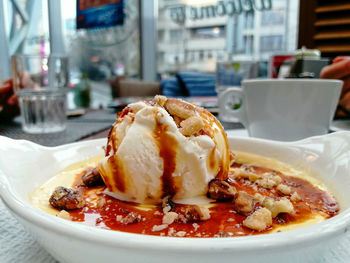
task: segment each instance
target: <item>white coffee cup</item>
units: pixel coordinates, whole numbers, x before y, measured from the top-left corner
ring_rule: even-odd
[[[251,79],[242,82],[242,88],[230,88],[223,92],[219,95],[220,119],[224,121],[235,122],[239,121],[245,126],[250,136],[268,139],[287,141],[297,140],[316,135],[325,134],[329,132],[329,127],[335,112],[341,92],[343,82],[339,80],[309,79]],[[241,105],[238,109],[234,109],[232,101],[240,101]]]

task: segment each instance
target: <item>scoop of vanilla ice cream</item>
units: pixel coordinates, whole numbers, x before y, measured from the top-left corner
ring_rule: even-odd
[[[98,168],[110,194],[119,199],[141,203],[160,203],[165,196],[171,196],[174,201],[188,199],[207,195],[208,182],[215,178],[226,179],[229,165],[229,150],[226,135],[222,127],[215,117],[203,108],[175,99],[165,99],[166,103],[162,106],[154,102],[139,102],[128,105],[119,115],[111,130],[107,144],[106,155],[100,162]],[[188,116],[181,113],[181,107],[185,107],[193,118],[185,122]],[[192,123],[186,130],[183,124]],[[180,114],[176,113],[176,107],[180,108]],[[192,126],[197,128],[192,129],[193,134],[189,134]],[[202,126],[196,126],[196,121]]]

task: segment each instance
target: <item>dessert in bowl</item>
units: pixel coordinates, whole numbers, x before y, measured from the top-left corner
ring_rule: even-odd
[[[255,262],[257,255],[264,255],[264,259],[274,262],[288,256],[284,261],[309,258],[313,259],[321,257],[320,248],[337,240],[348,226],[350,196],[346,195],[350,182],[347,176],[349,169],[349,133],[337,133],[326,136],[312,138],[299,142],[283,143],[252,139],[228,138],[228,142],[235,155],[230,155],[226,148],[219,150],[220,139],[211,144],[207,142],[202,158],[205,162],[196,162],[193,166],[207,168],[206,176],[196,177],[201,185],[196,191],[174,191],[172,187],[162,188],[163,183],[135,192],[127,190],[133,182],[124,183],[124,191],[118,182],[128,180],[127,168],[123,167],[123,174],[111,177],[106,168],[106,158],[115,158],[117,151],[106,148],[105,158],[101,147],[107,144],[104,140],[90,141],[52,148],[43,147],[27,142],[0,138],[7,160],[1,159],[1,194],[5,202],[23,224],[38,237],[38,241],[54,256],[64,262],[75,262],[83,260],[89,262],[113,262],[116,258],[129,262],[196,261],[211,262],[216,259]],[[59,206],[61,200],[59,195],[50,206],[49,199],[57,186],[69,187],[81,193],[84,201],[75,203],[77,207],[62,206],[57,210],[51,206]],[[95,173],[85,169],[103,166],[98,171],[102,178],[98,185],[91,187],[85,176]],[[197,121],[190,135],[182,134],[186,138],[193,136],[210,136],[201,130],[206,125]],[[310,223],[321,222],[306,227],[278,233],[270,233],[281,231],[283,226],[299,225],[300,221]],[[164,162],[153,181],[163,180],[166,166]],[[176,187],[189,184],[185,172],[176,174],[183,179]],[[186,125],[180,119],[174,128],[181,132]],[[313,212],[306,217],[299,217],[306,208]],[[217,130],[219,138],[225,138],[218,123]],[[210,169],[211,159],[212,155],[218,165]],[[121,122],[116,123],[108,140],[113,139],[113,132]],[[149,139],[161,148],[157,142],[157,135]],[[222,167],[223,163],[228,163],[226,176]],[[310,192],[321,198],[313,200]],[[142,107],[164,107],[151,104]],[[21,166],[16,165],[18,158],[22,160]],[[263,214],[264,221],[255,221]],[[64,183],[63,177],[72,178]],[[117,209],[113,214],[107,211]],[[150,130],[154,130],[155,121]],[[50,210],[56,216],[49,215]],[[16,151],[16,158],[11,156]],[[181,170],[175,166],[174,171]]]

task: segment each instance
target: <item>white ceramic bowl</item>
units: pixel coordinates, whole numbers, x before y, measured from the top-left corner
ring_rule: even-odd
[[[28,201],[28,195],[35,189],[63,168],[71,164],[102,153],[102,147],[106,143],[106,139],[80,142],[53,148],[43,147],[27,141],[10,139],[0,136],[0,194],[4,202],[17,219],[36,237],[39,243],[61,262],[143,262],[161,263],[182,262],[199,262],[203,263],[224,262],[323,262],[328,249],[333,250],[344,237],[350,224],[350,132],[339,132],[333,134],[311,138],[296,142],[286,143],[247,138],[228,138],[232,149],[258,154],[280,160],[302,169],[316,172],[335,194],[341,206],[341,213],[333,218],[311,226],[285,232],[254,236],[226,238],[179,238],[150,236],[104,230],[61,219],[46,213],[32,206]]]

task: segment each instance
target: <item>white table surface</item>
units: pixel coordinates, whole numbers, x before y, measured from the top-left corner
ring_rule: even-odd
[[[0,199],[0,263],[57,263],[57,261],[50,256],[35,240],[30,234],[25,231],[25,230],[10,213]],[[345,238],[336,243],[333,247],[328,247],[324,249],[324,254],[321,260],[316,263],[350,263],[350,233],[349,231]],[[243,129],[236,130],[230,130],[226,132],[230,136],[248,137],[247,131]]]

